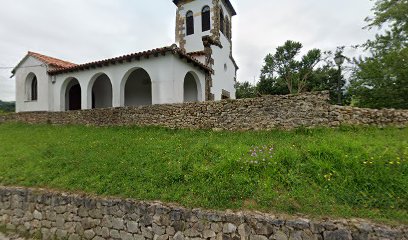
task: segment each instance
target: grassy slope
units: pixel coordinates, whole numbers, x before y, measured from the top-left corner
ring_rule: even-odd
[[[326,216],[339,217],[360,217],[389,222],[408,223],[408,129],[343,128],[336,130],[329,129],[261,132],[248,132],[244,133],[177,130],[170,130],[159,128],[96,128],[77,126],[33,126],[17,124],[0,124],[0,184],[56,188],[64,190],[77,190],[104,195],[114,195],[146,200],[159,200],[178,203],[188,206],[221,209],[255,209],[289,214],[300,213],[318,217]],[[250,150],[257,146],[255,153]]]

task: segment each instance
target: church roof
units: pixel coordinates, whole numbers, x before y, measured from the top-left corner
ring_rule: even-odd
[[[233,16],[237,15],[237,14],[233,6],[230,1],[231,0],[224,0],[226,4],[226,7],[231,11],[232,15]],[[177,4],[181,1],[179,0],[173,0],[173,2],[175,5],[179,5]]]
[[[12,71],[12,72],[14,75],[17,69],[28,57],[32,57],[42,62],[51,67],[56,68],[67,68],[76,66],[76,64],[70,62],[55,58],[44,55],[37,53],[29,51],[26,55],[17,65]]]
[[[157,57],[164,56],[168,53],[179,56],[181,59],[185,59],[188,63],[193,65],[197,67],[206,72],[212,73],[213,69],[203,64],[198,60],[188,54],[183,50],[174,45],[168,47],[158,48],[146,51],[134,53],[104,60],[82,64],[63,67],[48,71],[49,75],[56,75],[71,72],[75,72],[88,70],[92,68],[97,68],[116,64],[120,64],[126,62],[130,62],[144,58],[148,58],[152,56]]]
[[[73,67],[77,65],[73,63],[59,59],[44,55],[38,53],[32,52],[29,51],[27,55],[31,56],[45,63],[50,66],[57,68],[64,68]]]

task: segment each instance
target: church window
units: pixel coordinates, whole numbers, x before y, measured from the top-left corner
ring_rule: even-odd
[[[36,76],[34,73],[30,73],[27,77],[26,79],[25,86],[25,100],[28,101],[37,101],[38,99],[38,81]]]
[[[36,101],[38,98],[38,85],[37,78],[35,75],[33,79],[32,78],[31,87],[31,99],[32,101]]]
[[[210,8],[209,6],[205,6],[202,10],[202,31],[204,32],[210,30],[211,26],[210,21]]]
[[[186,33],[187,35],[191,35],[194,34],[194,15],[192,11],[188,11],[186,15]]]
[[[224,15],[222,9],[220,9],[220,31],[224,34],[225,31],[224,26]]]

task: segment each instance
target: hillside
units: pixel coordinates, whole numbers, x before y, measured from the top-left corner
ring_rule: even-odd
[[[387,222],[408,223],[408,129],[388,128],[384,129],[343,127],[339,129],[326,129],[260,132],[224,132],[173,130],[158,128],[117,127],[101,128],[74,126],[29,125],[17,124],[0,124],[0,185],[10,185],[52,188],[71,191],[81,191],[103,195],[121,196],[144,200],[160,200],[166,202],[175,202],[190,207],[199,207],[219,209],[253,209],[268,212],[291,214],[304,214],[314,217],[358,217]]]
[[[3,112],[14,112],[15,110],[15,102],[4,102],[0,100],[0,113]]]

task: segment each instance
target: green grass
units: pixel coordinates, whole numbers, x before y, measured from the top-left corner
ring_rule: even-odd
[[[119,127],[101,128],[78,126],[63,126],[8,124],[0,124],[0,184],[33,187],[44,187],[72,191],[81,191],[94,194],[127,197],[143,200],[160,200],[166,202],[174,202],[190,207],[201,207],[215,209],[253,209],[269,212],[289,214],[303,214],[313,217],[360,217],[388,223],[408,223],[408,129],[388,128],[384,129],[355,127],[344,127],[337,129],[326,129],[260,132],[224,132],[173,130],[158,128]],[[250,150],[257,147],[255,156]]]

